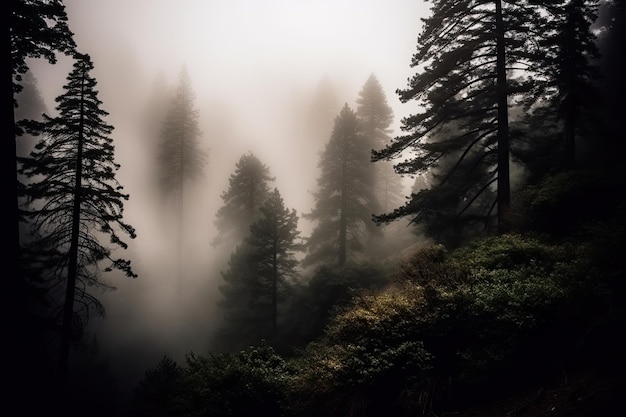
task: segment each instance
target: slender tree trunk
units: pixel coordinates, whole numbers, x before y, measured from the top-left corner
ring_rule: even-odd
[[[507,232],[509,228],[510,189],[509,154],[509,137],[508,114],[507,86],[506,73],[505,31],[502,12],[502,4],[501,0],[495,0],[496,12],[495,18],[496,24],[497,80],[498,109],[497,113],[498,125],[497,139],[498,145],[497,191],[498,213],[498,230],[501,232]]]
[[[69,350],[72,333],[72,327],[74,308],[75,288],[77,279],[80,223],[80,211],[82,192],[82,157],[84,141],[84,84],[85,76],[82,77],[81,88],[80,121],[79,124],[75,179],[71,237],[69,252],[68,273],[67,277],[65,301],[64,304],[59,363],[59,373],[61,382],[64,386],[67,383],[69,363]]]

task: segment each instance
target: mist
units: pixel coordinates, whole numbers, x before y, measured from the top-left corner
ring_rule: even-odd
[[[405,0],[379,1],[295,1],[109,0],[65,0],[69,23],[80,52],[91,55],[103,110],[108,112],[107,122],[113,126],[117,161],[121,166],[117,178],[131,198],[125,203],[125,221],[137,229],[137,237],[122,256],[130,259],[139,278],[131,279],[116,273],[105,273],[103,277],[117,289],[97,295],[108,312],[104,318],[92,318],[88,329],[121,389],[127,391],[165,354],[181,362],[189,351],[204,353],[211,348],[212,331],[221,319],[216,303],[219,298],[220,272],[229,256],[224,249],[210,245],[216,234],[214,220],[231,173],[242,153],[252,152],[269,167],[287,207],[295,209],[300,217],[299,230],[306,237],[312,228],[301,216],[312,209],[319,154],[330,137],[333,117],[345,102],[353,108],[359,90],[372,72],[378,79],[394,112],[394,134],[398,134],[402,118],[415,110],[401,105],[394,90],[405,87],[421,19],[429,7],[421,2]],[[174,221],[154,189],[154,152],[160,120],[154,113],[158,95],[174,89],[181,67],[186,66],[192,82],[202,135],[202,146],[210,155],[201,180],[186,188],[183,283],[182,293],[175,292]],[[73,62],[63,55],[55,65],[35,60],[29,63],[45,112],[54,115],[55,97],[60,95]],[[313,113],[322,88],[330,87],[333,99],[321,108],[329,113],[324,122]],[[406,178],[407,196],[414,180]]]

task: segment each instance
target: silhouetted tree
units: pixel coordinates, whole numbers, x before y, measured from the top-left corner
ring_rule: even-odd
[[[261,215],[250,227],[250,233],[232,255],[229,264],[229,269],[221,274],[226,283],[219,288],[224,297],[218,305],[224,310],[226,323],[224,329],[217,334],[221,343],[236,343],[240,349],[247,343],[258,343],[261,339],[272,340],[276,336],[279,314],[279,294],[285,291],[296,276],[298,262],[295,256],[302,248],[298,228],[298,217],[296,211],[287,209],[279,192],[275,187],[260,208]]]
[[[102,109],[96,88],[97,81],[90,74],[94,67],[88,54],[76,54],[73,69],[68,76],[64,93],[56,98],[58,117],[44,116],[44,122],[39,126],[42,138],[28,158],[20,158],[21,166],[20,173],[30,179],[26,189],[27,206],[24,211],[25,218],[29,220],[33,239],[28,245],[25,257],[33,279],[45,287],[51,303],[62,303],[61,313],[55,307],[52,312],[62,323],[60,354],[60,374],[62,381],[67,377],[69,344],[82,329],[91,309],[101,314],[105,311],[99,301],[88,292],[89,287],[107,288],[111,286],[99,278],[103,261],[109,263],[103,267],[105,271],[120,270],[130,277],[135,277],[128,260],[117,258],[113,248],[102,243],[101,239],[107,237],[113,247],[126,249],[127,245],[122,239],[123,234],[135,238],[135,229],[123,221],[123,202],[129,198],[114,176],[120,166],[115,163],[113,139],[109,136],[114,128],[103,120],[109,114]]]
[[[156,366],[145,371],[144,375],[137,385],[132,391],[133,396],[131,402],[129,416],[136,417],[166,417],[180,413],[183,405],[182,397],[184,386],[184,369],[175,361],[167,356],[164,356]]]
[[[260,208],[270,192],[269,184],[276,179],[270,175],[269,167],[262,163],[260,159],[250,152],[241,156],[236,164],[235,171],[229,176],[229,188],[220,195],[224,205],[217,212],[214,223],[218,232],[212,243],[216,245],[224,244],[233,248],[248,234],[250,226],[260,215]]]
[[[2,42],[4,61],[4,120],[3,127],[5,134],[1,155],[2,178],[9,189],[3,200],[3,211],[4,221],[2,246],[8,262],[5,266],[8,275],[4,283],[3,298],[1,304],[5,310],[2,316],[6,318],[5,337],[12,342],[6,344],[7,357],[16,358],[13,363],[20,363],[19,369],[15,369],[11,384],[17,395],[6,395],[22,407],[37,406],[23,398],[24,393],[33,391],[34,380],[24,366],[28,363],[33,364],[32,358],[41,352],[30,353],[38,347],[31,337],[35,330],[25,324],[25,318],[31,315],[26,302],[31,293],[30,289],[25,285],[19,261],[21,257],[18,195],[20,186],[17,178],[16,141],[21,131],[16,128],[15,106],[18,106],[15,94],[20,92],[22,77],[28,70],[28,59],[43,59],[52,64],[56,63],[57,53],[72,53],[75,47],[73,33],[69,30],[64,3],[60,0],[11,0],[3,4],[4,16]]]
[[[201,176],[208,157],[208,152],[200,147],[201,132],[198,125],[199,112],[193,107],[195,97],[186,67],[183,67],[179,74],[178,84],[161,128],[157,152],[157,175],[159,188],[166,201],[171,200],[176,218],[175,226],[177,230],[177,237],[176,242],[177,254],[179,290],[182,290],[182,265],[184,217],[185,186],[188,182],[196,180]]]
[[[364,251],[364,243],[371,233],[376,233],[376,227],[371,218],[371,209],[376,200],[372,187],[373,172],[369,159],[371,149],[363,137],[356,114],[346,103],[335,120],[333,131],[319,162],[321,171],[318,181],[318,189],[315,193],[315,207],[304,216],[316,222],[316,226],[307,241],[307,255],[303,261],[303,265],[329,264],[344,265],[347,260]]]
[[[430,16],[426,18],[411,65],[419,71],[409,81],[409,87],[397,91],[402,102],[414,101],[424,110],[403,119],[402,129],[407,134],[395,138],[387,147],[373,154],[374,160],[402,158],[407,150],[414,151],[413,155],[396,164],[396,171],[405,174],[414,174],[437,169],[439,178],[433,185],[432,192],[413,194],[405,205],[389,213],[377,217],[377,221],[385,222],[410,215],[417,222],[427,221],[428,214],[436,215],[443,210],[454,214],[454,220],[461,228],[463,223],[479,224],[488,221],[497,203],[497,222],[499,230],[505,231],[508,227],[507,213],[510,203],[508,112],[509,104],[517,103],[533,83],[532,74],[525,72],[529,67],[528,60],[539,59],[533,54],[536,38],[527,35],[528,30],[540,26],[544,18],[537,6],[528,1],[478,0],[448,1],[433,2]],[[486,194],[495,192],[495,200]],[[443,192],[451,198],[441,198]]]
[[[577,157],[577,143],[590,136],[597,136],[600,132],[598,121],[600,97],[597,83],[600,75],[597,63],[600,56],[595,35],[591,29],[597,19],[598,11],[598,0],[555,0],[541,2],[543,9],[548,13],[549,19],[542,21],[532,34],[537,39],[536,48],[536,59],[531,60],[529,70],[536,74],[531,91],[524,103],[531,135],[520,135],[526,143],[522,143],[522,152],[513,153],[530,165],[547,150],[543,144],[554,142],[552,169],[575,168]]]

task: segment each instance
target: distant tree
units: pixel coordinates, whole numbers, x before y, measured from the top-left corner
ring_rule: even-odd
[[[318,188],[314,195],[315,199],[315,207],[304,216],[318,223],[307,240],[307,254],[303,262],[306,266],[322,264],[344,265],[348,259],[364,251],[364,243],[371,233],[376,233],[376,226],[372,220],[372,208],[376,198],[371,186],[373,174],[369,160],[370,150],[361,133],[356,114],[346,103],[335,120],[333,131],[319,162],[321,171],[318,181]]]
[[[38,81],[30,70],[23,75],[20,85],[22,88],[20,92],[15,95],[18,104],[15,110],[15,116],[16,122],[23,120],[41,120],[42,114],[47,112],[47,107],[38,86]]]
[[[179,291],[182,287],[182,262],[184,214],[184,205],[185,197],[184,193],[185,185],[191,181],[197,180],[202,174],[204,166],[207,162],[208,152],[200,147],[201,132],[198,125],[198,112],[194,107],[194,94],[186,67],[183,67],[179,74],[178,84],[161,128],[157,150],[157,171],[158,187],[166,201],[172,202],[176,219],[177,237],[176,241],[178,270]]]
[[[240,349],[247,343],[258,343],[261,339],[273,340],[277,334],[280,300],[278,296],[290,286],[290,281],[296,277],[298,262],[295,256],[302,248],[297,227],[298,217],[295,210],[286,208],[279,191],[275,188],[269,195],[260,209],[262,215],[250,227],[250,233],[232,255],[229,264],[229,269],[221,274],[225,282],[220,288],[223,298],[219,304],[225,314],[226,324],[224,329],[217,334],[222,343],[235,341]]]
[[[236,164],[235,171],[229,176],[229,188],[220,195],[224,205],[217,212],[214,223],[218,232],[212,243],[216,245],[223,244],[233,248],[249,233],[250,226],[261,214],[260,208],[271,191],[269,185],[275,178],[271,176],[269,168],[256,156],[251,151],[240,157]]]
[[[371,74],[358,94],[356,114],[361,124],[363,135],[370,149],[377,150],[385,147],[391,140],[393,116],[393,111],[387,102],[385,94],[379,81],[375,75]],[[377,205],[372,208],[372,213],[380,214],[389,211],[402,203],[404,198],[401,176],[396,174],[390,161],[380,160],[371,166],[374,171],[373,185],[377,198]]]
[[[127,245],[121,238],[122,234],[135,238],[135,229],[123,221],[123,201],[129,199],[114,176],[120,166],[115,163],[113,139],[109,136],[114,128],[103,120],[109,114],[102,109],[96,88],[97,81],[90,74],[94,67],[88,54],[76,54],[73,69],[68,76],[64,93],[56,98],[58,117],[45,116],[40,128],[43,137],[29,157],[20,158],[21,166],[20,173],[30,179],[26,189],[27,206],[24,215],[30,222],[33,238],[27,247],[26,261],[34,275],[44,286],[52,303],[60,301],[63,305],[60,317],[62,324],[60,355],[61,379],[66,379],[70,342],[82,328],[90,310],[103,314],[104,308],[95,297],[87,292],[89,287],[110,287],[107,283],[101,280],[99,272],[102,262],[109,262],[104,271],[120,270],[130,277],[136,277],[128,260],[114,257],[114,249],[101,243],[101,238],[108,237],[112,246],[126,249]]]

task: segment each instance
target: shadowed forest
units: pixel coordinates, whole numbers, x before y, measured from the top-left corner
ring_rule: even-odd
[[[262,33],[243,29],[279,10],[236,0],[238,27],[190,1],[167,17],[173,25],[152,22],[164,32],[157,45],[165,50],[172,31],[195,33],[196,24],[226,28],[233,37],[220,50],[234,61],[192,51],[189,45],[177,45],[166,69],[146,64],[121,34],[131,12],[156,17],[157,4],[128,0],[128,14],[119,11],[120,39],[101,38],[77,0],[12,0],[5,5],[5,145],[1,164],[7,188],[18,187],[5,200],[3,244],[7,264],[3,297],[6,411],[19,416],[163,417],[168,416],[396,416],[515,417],[615,415],[625,390],[626,271],[623,250],[626,245],[626,137],[623,132],[626,62],[626,2],[619,0],[440,0],[416,2],[415,33],[386,33],[363,62],[356,52],[359,36],[377,31],[365,17],[377,15],[370,1],[336,32],[328,9],[283,3],[283,14]],[[328,21],[318,49],[337,47],[335,67],[321,68],[265,46],[312,50],[301,27],[325,28],[295,19],[297,12]],[[390,60],[391,43],[411,44],[411,52],[390,64],[406,80],[394,85],[395,73],[371,63]],[[251,59],[239,57],[236,42],[245,44]],[[114,8],[103,12],[102,21],[114,24]],[[353,30],[354,49],[339,35]],[[277,54],[263,65],[251,58]],[[339,11],[361,3],[337,2]]]

